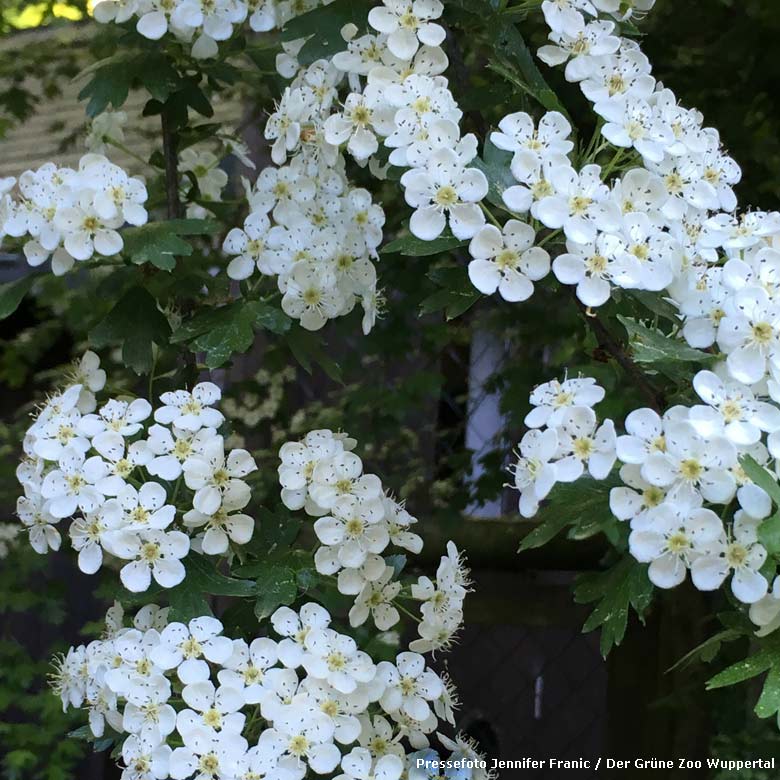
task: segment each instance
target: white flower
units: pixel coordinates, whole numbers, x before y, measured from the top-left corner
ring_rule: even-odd
[[[350,494],[336,499],[331,508],[331,516],[320,517],[313,526],[318,539],[328,548],[322,548],[328,555],[336,558],[339,565],[354,568],[361,566],[369,553],[381,553],[389,544],[389,534],[384,519],[384,510],[382,502],[378,497],[372,500],[361,500]]]
[[[130,592],[143,592],[149,588],[152,578],[164,588],[173,588],[185,579],[185,570],[180,559],[186,556],[190,548],[190,541],[186,534],[179,531],[166,532],[158,530],[149,530],[136,533],[128,531],[119,531],[111,540],[111,550],[117,557],[133,561],[125,565],[120,571],[120,580]]]
[[[656,110],[644,99],[628,97],[622,100],[609,100],[599,104],[596,110],[607,121],[601,129],[602,135],[615,146],[627,148],[633,147],[647,160],[658,163],[663,159],[666,149],[674,143],[674,136],[671,128],[663,122]]]
[[[516,489],[520,492],[519,511],[523,517],[533,517],[538,510],[539,502],[547,496],[557,480],[555,464],[551,462],[558,452],[559,447],[558,434],[554,427],[543,431],[532,429],[525,434],[520,443],[520,457],[512,467]]]
[[[108,466],[98,455],[86,459],[84,453],[68,446],[62,453],[58,462],[59,468],[50,471],[45,477],[41,486],[41,494],[49,503],[49,511],[57,518],[69,517],[78,509],[86,513],[96,512],[104,500],[104,496],[95,485],[108,474]]]
[[[263,684],[267,671],[276,664],[278,657],[278,650],[276,642],[269,638],[255,638],[249,645],[243,640],[233,640],[233,651],[231,656],[223,662],[224,668],[218,672],[218,680],[224,685],[240,690],[247,704],[259,704],[265,693]]]
[[[160,425],[152,425],[148,430],[148,438],[146,442],[146,447],[152,456],[146,466],[149,473],[168,481],[175,481],[182,473],[183,464],[191,457],[202,453],[204,446],[218,435],[214,428],[202,428],[196,432],[177,429],[175,425],[170,429]]]
[[[758,571],[766,560],[767,553],[764,547],[758,543],[757,530],[762,518],[753,518],[741,510],[736,511],[730,537],[725,537],[705,555],[694,561],[691,570],[693,582],[698,589],[706,591],[718,589],[730,572],[734,572],[731,582],[731,589],[735,597],[743,603],[752,604],[760,600],[768,591],[768,582]]]
[[[324,134],[327,142],[337,146],[346,142],[348,150],[356,160],[365,160],[376,152],[379,145],[376,135],[387,136],[393,131],[393,110],[386,105],[382,91],[377,87],[368,85],[362,94],[352,92],[346,99],[342,112],[328,117],[324,124]]]
[[[546,226],[554,229],[563,228],[567,238],[578,243],[588,243],[595,240],[597,228],[609,226],[604,222],[603,213],[599,208],[599,204],[606,200],[609,194],[607,186],[601,182],[601,168],[596,164],[585,165],[579,173],[567,166],[553,168],[549,174],[549,181],[554,193],[541,199],[534,206],[532,214]]]
[[[397,57],[403,60],[412,60],[421,43],[431,46],[438,46],[444,41],[445,33],[441,26],[431,21],[440,17],[444,8],[443,4],[438,0],[383,0],[383,6],[371,8],[368,18],[369,24],[379,32],[387,34],[387,47]]]
[[[759,627],[755,634],[760,637],[765,636],[774,631],[780,626],[780,577],[775,577],[772,587],[769,593],[757,601],[750,605],[749,614],[751,621]]]
[[[497,289],[504,300],[514,302],[526,300],[533,294],[534,287],[532,282],[541,279],[550,272],[550,259],[546,251],[534,246],[535,232],[531,226],[517,220],[508,220],[501,230],[492,225],[484,225],[471,240],[468,251],[473,258],[468,267],[469,278],[477,289],[486,294],[493,294]]]
[[[421,723],[432,715],[429,703],[439,698],[443,690],[443,686],[438,676],[432,671],[426,668],[424,656],[411,652],[403,652],[397,656],[395,665],[388,662],[380,662],[377,667],[377,675],[385,685],[385,690],[380,700],[382,708],[390,714],[400,711],[407,716]]]
[[[169,624],[161,631],[159,645],[152,649],[150,656],[154,663],[165,670],[176,668],[180,680],[186,684],[207,680],[209,676],[209,668],[203,657],[214,664],[222,664],[232,655],[233,645],[230,639],[220,636],[223,627],[219,620],[212,617],[205,616],[191,620],[188,625],[176,622]]]
[[[524,112],[518,112],[505,116],[499,123],[499,131],[491,133],[490,140],[495,146],[506,151],[518,152],[525,150],[543,159],[559,155],[566,156],[575,146],[569,138],[571,134],[571,126],[563,115],[555,111],[551,111],[544,114],[535,129],[532,117]]]
[[[455,151],[444,148],[433,152],[424,168],[411,169],[403,174],[401,182],[405,189],[406,202],[415,209],[410,221],[410,230],[417,237],[427,242],[441,235],[448,221],[453,235],[460,239],[471,238],[484,223],[484,216],[478,204],[488,193],[488,182],[483,172],[477,169],[466,167]]]
[[[777,407],[765,402],[756,401],[751,390],[740,383],[732,382],[726,383],[712,371],[700,371],[694,376],[693,386],[699,396],[708,406],[692,406],[689,418],[700,434],[706,436],[722,433],[738,446],[749,446],[759,441],[762,431],[773,432],[780,429],[780,411]]]
[[[554,380],[539,385],[530,394],[529,401],[534,408],[526,417],[524,421],[527,426],[533,428],[539,428],[546,425],[557,426],[561,424],[572,407],[591,407],[603,400],[605,393],[604,389],[597,385],[595,379],[588,377],[581,377],[574,379],[566,379],[562,382]]]
[[[221,780],[231,780],[233,763],[247,752],[248,742],[238,733],[229,731],[216,734],[209,734],[200,730],[193,730],[183,735],[184,746],[175,748],[170,757],[170,777],[176,780],[184,780],[193,776],[204,780],[214,778]]]
[[[360,683],[369,683],[377,672],[369,655],[359,650],[353,637],[342,635],[328,628],[318,630],[309,632],[304,641],[305,651],[300,662],[311,677],[326,681],[338,691],[347,694],[354,692]]]
[[[401,591],[401,583],[393,581],[394,569],[388,566],[382,576],[374,582],[367,582],[357,597],[354,604],[349,612],[350,625],[354,627],[364,624],[370,615],[379,631],[387,631],[400,620],[400,613],[392,603]]]
[[[178,711],[176,722],[177,730],[185,740],[192,732],[201,731],[213,737],[220,733],[241,733],[245,722],[245,715],[238,711],[246,704],[240,689],[235,688],[222,684],[218,689],[208,680],[186,684],[181,693],[183,701],[190,708]]]
[[[240,545],[249,543],[254,531],[255,521],[251,516],[237,511],[243,509],[249,501],[249,495],[231,495],[229,491],[223,498],[221,505],[213,514],[209,515],[204,514],[195,509],[190,510],[184,514],[182,519],[185,526],[192,529],[206,527],[204,534],[198,537],[200,547],[205,554],[212,555],[221,555],[227,552],[229,548],[229,540]]]
[[[692,503],[677,501],[673,505],[666,503],[649,510],[644,515],[640,526],[633,528],[629,538],[630,553],[640,562],[649,562],[648,576],[655,585],[662,588],[671,588],[677,586],[685,579],[686,571],[699,554],[706,554],[710,546],[718,541],[723,532],[723,526],[719,517],[712,510],[700,508],[700,501]]]
[[[88,574],[93,574],[101,567],[103,560],[103,548],[111,551],[110,541],[112,532],[121,526],[123,518],[122,508],[116,500],[109,500],[103,504],[96,513],[75,519],[69,529],[72,544],[74,549],[78,551],[78,565],[80,570]]]
[[[727,355],[727,367],[732,377],[739,382],[750,385],[763,379],[767,371],[767,362],[780,365],[780,305],[770,297],[764,288],[748,287],[735,294],[734,301],[736,310],[733,314],[729,311],[720,321],[717,336],[718,345]]]
[[[361,747],[355,747],[348,754],[342,758],[341,764],[344,774],[338,776],[340,780],[399,780],[405,768],[404,763],[399,756],[392,754],[387,754],[374,760],[369,750]]]
[[[302,326],[308,330],[318,330],[324,326],[328,319],[337,317],[343,305],[343,300],[338,289],[335,285],[335,275],[325,268],[309,263],[298,263],[293,268],[291,275],[286,281],[286,287],[282,301],[282,310],[291,317],[299,320]]]
[[[267,248],[264,240],[270,229],[270,222],[267,216],[260,212],[251,212],[244,222],[243,230],[235,227],[229,231],[223,244],[223,251],[229,254],[238,256],[231,259],[227,269],[227,274],[231,279],[242,280],[250,277],[256,267],[264,275],[270,275],[274,273],[272,266],[272,254]]]
[[[28,496],[22,496],[18,498],[16,508],[17,515],[29,533],[30,543],[34,550],[40,554],[46,554],[49,549],[58,550],[61,544],[61,536],[55,526],[60,520],[49,511],[48,502],[39,494]]]
[[[706,440],[697,433],[693,425],[685,420],[673,420],[665,425],[665,450],[652,452],[642,466],[642,476],[653,485],[664,488],[698,488],[706,500],[716,503],[727,503],[735,493],[736,485],[734,477],[729,470],[737,461],[736,450],[733,444],[723,436],[713,436]]]
[[[160,744],[152,739],[131,735],[124,742],[122,746],[122,759],[126,768],[122,773],[123,780],[161,780],[169,776],[171,749],[167,744]]]
[[[173,522],[176,512],[175,506],[166,503],[167,495],[165,488],[157,482],[146,482],[138,489],[127,483],[117,495],[118,502],[125,513],[125,522],[124,526],[125,530],[140,531],[149,529],[158,530],[164,530]]]
[[[221,392],[218,386],[210,382],[201,382],[195,386],[191,392],[183,390],[163,393],[160,398],[164,405],[156,409],[154,415],[155,422],[165,424],[172,424],[177,428],[184,431],[197,431],[203,427],[218,428],[224,420],[223,416],[217,409],[211,408],[221,399]]]
[[[599,233],[593,242],[580,243],[571,241],[566,242],[567,252],[557,256],[552,265],[552,271],[561,283],[575,285],[577,298],[587,307],[599,307],[609,300],[611,292],[611,282],[620,286],[629,286],[631,280],[625,272],[624,266],[617,262],[618,253],[622,246],[620,240],[615,236],[605,233]]]
[[[279,758],[282,765],[299,766],[304,762],[312,771],[318,774],[328,774],[338,766],[341,756],[339,749],[333,743],[334,726],[331,720],[325,713],[311,710],[303,703],[294,703],[280,709],[275,718],[273,727],[262,731],[257,744],[263,752]]]
[[[309,490],[312,501],[324,510],[332,509],[340,497],[353,496],[360,501],[371,501],[379,498],[383,494],[380,478],[372,474],[362,474],[362,462],[358,456],[350,452],[339,452],[331,457],[319,461],[314,469]]]
[[[188,459],[183,466],[185,485],[195,491],[193,506],[199,512],[205,515],[214,515],[225,500],[233,506],[246,505],[251,490],[243,478],[257,469],[254,459],[246,450],[238,449],[232,450],[225,459],[223,438],[218,436],[205,443],[201,452]]]
[[[279,660],[286,666],[290,668],[296,668],[301,665],[304,653],[304,642],[310,632],[324,630],[329,626],[331,619],[329,613],[321,606],[315,603],[309,603],[302,605],[298,614],[287,607],[279,607],[270,618],[275,632],[284,637],[278,644]]]
[[[559,454],[563,456],[555,464],[557,480],[564,482],[574,481],[582,475],[586,465],[589,473],[595,480],[604,479],[609,473],[616,459],[615,445],[616,441],[614,426],[611,420],[606,420],[598,428],[596,416],[592,409],[581,407],[576,407],[569,410],[558,433],[559,439]]]

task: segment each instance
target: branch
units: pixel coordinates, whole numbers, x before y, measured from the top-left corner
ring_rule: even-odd
[[[177,219],[183,217],[183,211],[179,196],[178,151],[178,137],[171,125],[170,118],[164,106],[161,115],[163,146],[163,154],[165,165],[165,179],[168,219]]]
[[[661,415],[666,407],[666,401],[664,395],[652,385],[647,377],[625,350],[614,338],[598,317],[590,313],[587,308],[575,295],[572,289],[572,296],[587,324],[596,337],[600,348],[611,355],[617,362],[646,399],[650,407]]]

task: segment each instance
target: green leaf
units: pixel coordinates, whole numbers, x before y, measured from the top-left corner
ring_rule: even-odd
[[[104,112],[110,105],[115,109],[119,109],[126,101],[133,79],[136,75],[135,60],[136,54],[121,54],[110,58],[90,71],[92,76],[89,82],[83,87],[78,96],[79,100],[89,99],[86,108],[86,112],[89,117],[94,117]]]
[[[190,552],[185,561],[187,576],[185,580],[205,594],[227,596],[247,597],[256,595],[257,588],[255,583],[249,580],[226,576],[216,570],[213,562],[205,556]]]
[[[757,676],[768,670],[773,665],[771,649],[764,648],[758,652],[728,667],[707,681],[706,685],[707,691],[737,684]]]
[[[124,364],[139,374],[148,373],[152,366],[152,342],[161,346],[167,343],[170,332],[170,327],[166,318],[158,308],[155,299],[146,289],[140,286],[136,286],[128,290],[103,320],[89,332],[89,338],[92,345],[98,348],[114,343],[122,344]]]
[[[298,591],[296,572],[292,567],[269,561],[257,580],[257,589],[258,595],[255,605],[255,613],[259,621],[268,617],[280,606],[291,604],[296,598]]]
[[[510,170],[510,165],[512,158],[512,153],[500,149],[494,145],[488,136],[485,142],[483,152],[483,157],[473,160],[470,165],[479,169],[484,173],[488,181],[489,187],[487,198],[491,203],[501,208],[506,208],[502,196],[506,189],[517,184]]]
[[[694,661],[709,662],[716,656],[725,642],[731,642],[745,635],[741,632],[730,628],[726,628],[705,640],[687,653],[670,667],[667,671],[667,673],[679,668],[682,668]]]
[[[780,655],[777,654],[773,656],[773,664],[764,682],[764,686],[759,699],[754,709],[756,715],[760,718],[769,718],[780,710]]]
[[[286,339],[287,344],[295,358],[307,373],[312,373],[314,364],[319,365],[329,378],[338,383],[342,383],[342,374],[340,366],[327,355],[326,344],[322,341],[321,337],[300,327],[296,327],[291,330]]]
[[[468,273],[465,266],[450,266],[442,268],[433,269],[427,276],[441,289],[422,300],[420,306],[420,315],[425,315],[443,310],[448,321],[461,315],[478,301],[482,294],[473,285],[468,277]]]
[[[187,235],[202,235],[214,233],[219,230],[219,224],[212,220],[190,219],[182,219],[151,223],[124,231],[124,252],[137,264],[150,263],[163,270],[170,271],[175,267],[175,256],[190,256],[193,250],[191,245],[180,237]]]
[[[382,254],[392,254],[397,253],[404,256],[419,257],[434,255],[450,251],[461,246],[465,246],[467,242],[458,239],[451,235],[443,235],[431,241],[424,241],[410,234],[398,238],[388,243],[382,249]]]
[[[715,356],[690,347],[682,341],[657,330],[649,328],[636,320],[618,315],[618,319],[624,326],[628,334],[634,360],[638,363],[689,362],[708,364],[714,361]]]
[[[639,302],[644,308],[657,315],[675,324],[680,324],[680,316],[677,308],[659,293],[643,290],[625,289],[624,293]]]
[[[354,24],[361,30],[366,28],[367,18],[370,8],[370,4],[356,0],[336,0],[331,3],[295,17],[286,23],[282,31],[281,37],[284,42],[308,37],[297,58],[301,65],[307,65],[319,59],[332,57],[335,53],[345,50],[347,45],[340,33],[345,24]]]
[[[197,617],[211,615],[212,611],[207,600],[202,592],[187,578],[182,583],[167,591],[170,606],[169,621],[186,623]]]
[[[561,483],[556,486],[551,494],[550,499],[543,507],[538,515],[538,526],[521,540],[518,552],[541,547],[568,526],[578,526],[582,524],[592,524],[594,520],[613,519],[609,506],[609,492],[613,482],[597,481],[588,477],[569,483]]]
[[[576,602],[580,604],[598,602],[583,627],[583,632],[589,632],[601,627],[600,647],[602,656],[606,657],[613,647],[621,643],[625,635],[630,607],[633,608],[641,620],[652,599],[653,586],[647,575],[647,567],[636,562],[629,554],[611,568],[603,572],[582,575],[576,581],[574,593]]]
[[[770,555],[775,555],[780,553],[780,511],[762,521],[758,529],[758,539]],[[774,572],[775,563],[771,563],[772,568],[771,571]]]
[[[530,51],[518,29],[512,23],[496,17],[489,26],[494,56],[489,60],[488,67],[503,77],[523,92],[532,97],[546,109],[557,111],[568,117],[568,113],[553,90],[548,85],[538,68]]]
[[[24,297],[34,284],[38,275],[30,273],[20,279],[0,285],[0,319],[5,319],[16,311]]]
[[[262,302],[238,300],[221,307],[202,311],[186,322],[171,337],[171,343],[190,342],[190,350],[197,352],[205,352],[205,363],[210,368],[216,368],[227,362],[233,354],[246,352],[255,341],[255,327],[265,328],[279,334],[286,332],[290,327],[291,321],[283,312]]]

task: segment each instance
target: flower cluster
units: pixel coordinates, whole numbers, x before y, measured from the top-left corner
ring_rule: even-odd
[[[314,563],[319,574],[337,576],[338,592],[356,597],[348,618],[353,627],[364,624],[369,618],[382,632],[389,629],[400,620],[398,606],[404,598],[420,602],[419,638],[409,645],[413,651],[424,652],[449,647],[463,620],[462,605],[469,588],[468,573],[453,543],[448,543],[448,555],[442,558],[435,579],[422,576],[406,590],[399,580],[399,573],[382,555],[390,545],[418,555],[424,543],[411,529],[417,521],[404,507],[386,493],[378,476],[364,472],[362,460],[353,452],[356,442],[345,434],[335,434],[327,429],[308,432],[302,441],[285,443],[280,450],[279,478],[283,503],[291,510],[302,509],[315,519],[314,530],[321,546],[316,549]]]
[[[428,735],[436,731],[440,720],[453,723],[453,693],[448,682],[427,667],[422,654],[401,651],[394,662],[375,663],[352,639],[331,627],[331,615],[317,603],[306,603],[297,612],[282,606],[270,617],[275,638],[261,635],[250,642],[224,637],[222,623],[212,616],[197,617],[186,623],[169,621],[168,611],[149,604],[137,613],[128,627],[118,603],[109,612],[105,637],[71,650],[59,660],[52,682],[65,707],[88,707],[90,729],[96,738],[107,734],[106,723],[115,734],[123,766],[122,780],[184,780],[193,776],[221,780],[254,780],[259,777],[299,780],[309,773],[361,780],[398,780],[415,766],[420,749],[428,756]],[[457,754],[474,753],[466,742],[445,742]]]
[[[747,454],[766,467],[777,452],[780,411],[776,405],[757,399],[748,388],[727,377],[722,363],[717,373],[705,369],[696,374],[692,385],[702,404],[674,406],[661,415],[649,408],[634,410],[625,420],[626,433],[617,437],[611,419],[599,425],[591,406],[603,398],[605,392],[589,378],[547,383],[534,390],[530,400],[535,407],[525,420],[532,428],[521,441],[519,459],[514,468],[516,487],[521,491],[520,510],[531,517],[556,481],[573,481],[587,470],[594,480],[606,479],[617,457],[621,485],[610,490],[610,510],[620,520],[630,522],[629,551],[640,562],[649,563],[648,576],[657,587],[672,588],[683,582],[689,569],[694,586],[705,591],[718,589],[731,574],[731,592],[743,603],[754,604],[767,594],[768,582],[760,570],[768,556],[758,537],[758,525],[772,513],[768,494],[750,480],[739,462]],[[734,499],[739,506],[729,520],[727,512]],[[722,507],[717,514],[710,506]],[[766,445],[760,440],[768,434]]]
[[[24,240],[23,251],[30,266],[39,266],[51,257],[53,273],[62,275],[72,268],[75,261],[85,261],[96,255],[107,257],[117,255],[123,248],[123,241],[118,229],[127,223],[138,226],[146,223],[148,215],[144,207],[147,197],[146,187],[141,179],[129,175],[102,155],[89,153],[81,158],[78,169],[61,168],[52,163],[46,163],[36,170],[24,171],[17,181],[11,177],[0,181],[0,242],[5,236]]]
[[[185,579],[183,560],[191,549],[210,555],[228,554],[231,544],[246,544],[253,534],[254,520],[242,511],[250,501],[250,489],[244,478],[257,468],[248,451],[237,449],[226,454],[223,438],[217,431],[225,418],[214,406],[221,398],[219,387],[204,381],[191,389],[163,393],[156,409],[144,398],[114,397],[99,406],[95,394],[104,388],[106,376],[95,353],[87,352],[63,389],[49,398],[26,433],[23,444],[26,459],[18,466],[17,477],[25,492],[17,502],[17,513],[28,531],[31,545],[40,554],[60,547],[61,539],[57,526],[62,519],[71,519],[68,531],[81,571],[95,574],[108,556],[121,562],[120,580],[132,592],[146,591],[153,580],[168,589]]]
[[[363,327],[366,333],[373,326],[379,300],[373,258],[382,239],[384,213],[365,190],[351,188],[345,173],[344,152],[383,179],[388,165],[406,170],[401,178],[407,202],[415,209],[410,222],[411,233],[427,241],[439,237],[447,223],[458,238],[471,238],[486,220],[478,203],[488,191],[487,177],[477,168],[468,166],[477,155],[477,138],[471,134],[461,138],[458,123],[462,114],[442,74],[449,63],[441,47],[445,30],[436,22],[444,10],[439,0],[417,0],[413,3],[388,0],[367,15],[371,31],[360,36],[353,24],[342,31],[345,50],[301,68],[296,57],[304,41],[288,42],[276,65],[281,75],[292,79],[265,128],[266,138],[272,142],[272,158],[279,167],[263,170],[248,198],[251,212],[243,229],[232,232],[223,249],[234,256],[227,271],[232,278],[246,279],[257,266],[261,273],[278,276],[284,310],[307,328],[320,328],[328,319],[348,313],[359,299],[365,312]]]
[[[604,398],[605,392],[592,378],[582,378],[554,380],[534,388],[529,399],[534,409],[524,418],[529,430],[520,441],[518,459],[511,469],[515,486],[520,493],[519,510],[524,517],[533,517],[538,510],[540,501],[544,500],[557,482],[573,482],[587,471],[594,479],[603,479],[609,474],[616,460],[615,444],[616,438],[613,422],[608,420],[599,426],[593,406]]]
[[[249,27],[254,31],[268,31],[295,15],[292,7],[298,3],[263,0],[259,2],[247,2],[243,0],[215,0],[211,3],[200,0],[96,0],[94,8],[94,18],[99,22],[120,24],[136,18],[136,29],[144,37],[151,40],[159,40],[169,33],[182,43],[191,44],[190,54],[198,60],[217,57],[219,43],[230,39],[236,28],[248,20]]]

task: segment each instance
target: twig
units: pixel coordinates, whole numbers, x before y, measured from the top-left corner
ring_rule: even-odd
[[[666,402],[663,394],[652,385],[646,376],[618,342],[613,337],[597,316],[592,315],[572,291],[572,296],[587,324],[596,337],[599,347],[611,355],[617,362],[647,400],[649,405],[660,414],[665,410]]]
[[[164,107],[161,114],[163,147],[163,155],[165,163],[165,168],[167,211],[169,219],[177,219],[183,216],[182,206],[179,196],[178,151],[178,139],[177,135],[171,126],[170,118],[166,109]]]

